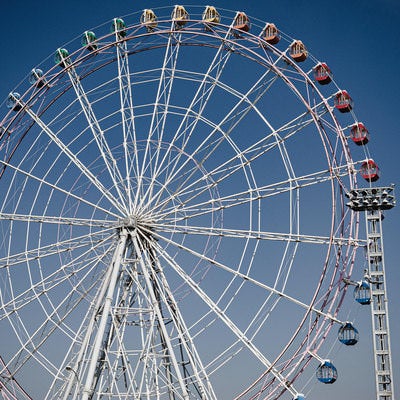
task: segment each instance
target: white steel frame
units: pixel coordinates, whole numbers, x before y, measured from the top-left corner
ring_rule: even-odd
[[[169,17],[158,18],[158,27],[148,31],[136,22],[126,28],[126,37],[114,32],[98,39],[96,48],[89,54],[85,48],[61,57],[63,66],[50,68],[44,75],[45,85],[31,87],[21,96],[9,95],[15,106],[1,121],[1,183],[7,183],[0,209],[0,219],[8,233],[2,235],[0,323],[8,323],[18,343],[18,350],[11,354],[5,367],[16,376],[35,363],[52,379],[44,398],[77,398],[220,399],[214,378],[244,354],[252,360],[258,375],[242,387],[236,398],[296,398],[303,388],[302,375],[324,343],[333,324],[343,324],[338,314],[346,290],[340,282],[351,274],[358,246],[358,216],[345,211],[343,194],[357,184],[346,135],[334,113],[333,94],[326,94],[314,83],[311,70],[306,71],[289,59],[288,48],[293,39],[283,36],[286,47],[268,45],[256,34],[233,31],[234,13],[226,21],[205,27],[200,17],[188,20],[184,28]],[[298,319],[285,344],[272,356],[267,356],[262,334],[283,303],[298,310]],[[310,296],[294,293],[290,280],[298,256],[307,245],[322,252],[317,279]],[[326,215],[329,222],[324,233],[307,231],[300,221],[301,195],[320,187],[328,204]],[[323,154],[324,165],[298,171],[288,149],[292,141],[312,130]],[[262,106],[263,101],[282,83],[303,109],[278,124]],[[260,262],[257,253],[267,245],[282,246],[282,257],[276,262],[276,275],[269,283],[256,273]],[[266,205],[278,198],[284,198],[287,205],[286,231],[264,229]],[[224,349],[204,361],[202,339],[215,325],[223,328],[230,340]],[[258,72],[242,87],[225,79],[234,57],[251,64]],[[249,287],[262,294],[262,300],[245,325],[240,319],[236,302]],[[185,50],[192,47],[214,52],[204,71],[186,67]],[[283,173],[268,181],[256,166],[271,154],[277,155]],[[242,144],[236,133],[251,117],[262,125],[263,134]],[[136,55],[162,53],[161,64],[141,70],[133,61]],[[68,342],[65,354],[57,361],[46,347],[58,333]],[[206,311],[191,321],[182,303],[189,292]],[[216,117],[207,108],[222,92],[233,106]],[[219,256],[232,239],[240,243],[241,255],[233,262]],[[207,272],[229,277],[217,293],[208,292]],[[175,90],[190,84],[193,89],[185,106],[179,103]],[[30,307],[40,310],[43,319],[31,326],[25,314]],[[113,67],[115,75],[91,87],[90,80]],[[236,224],[240,216],[232,218],[231,210],[246,210],[244,224]],[[140,100],[145,86],[154,91],[152,99]],[[28,280],[17,283],[18,268],[27,272]],[[26,240],[21,249],[16,242],[20,228]],[[118,106],[107,114],[100,109],[116,102]],[[57,198],[62,200],[57,214],[53,212]],[[56,270],[48,271],[46,262],[56,263]],[[71,290],[62,298],[56,295],[67,287]],[[174,284],[170,273],[182,283]],[[195,263],[189,271],[187,260]],[[116,143],[115,132],[122,133]],[[30,151],[22,152],[26,142]],[[143,133],[143,121],[149,122]]]
[[[377,400],[390,400],[394,399],[394,390],[391,355],[391,344],[389,324],[389,314],[386,284],[384,253],[382,223],[382,210],[365,211],[368,246],[368,257],[369,263],[368,276],[368,280],[371,286],[371,313],[375,369],[376,387],[376,396]]]
[[[383,211],[389,210],[394,207],[396,203],[393,191],[393,186],[388,187],[371,187],[363,189],[353,190],[348,194],[350,201],[347,205],[355,212],[364,212],[365,217],[367,240],[367,252],[368,266],[364,278],[370,285],[371,302],[370,303],[375,372],[376,394],[376,400],[390,400],[394,399],[394,388],[392,368],[391,345],[389,322],[389,317],[388,300],[386,286],[385,264],[383,240],[383,234],[382,221],[384,217]]]

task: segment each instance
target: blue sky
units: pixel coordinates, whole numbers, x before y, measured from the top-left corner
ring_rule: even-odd
[[[213,4],[219,9],[242,10],[258,19],[273,22],[284,32],[293,37],[301,39],[315,57],[328,63],[333,72],[335,81],[350,93],[355,103],[354,108],[359,120],[366,124],[371,134],[370,151],[381,170],[379,185],[398,184],[399,125],[398,118],[400,108],[398,66],[400,59],[400,48],[398,44],[400,19],[400,4],[394,0],[356,0],[320,3],[302,0],[296,1],[282,0],[274,2],[249,1],[245,2],[221,0]],[[165,1],[150,3],[142,1],[84,1],[78,0],[37,2],[25,0],[13,2],[3,0],[0,16],[0,47],[2,58],[0,69],[2,80],[0,84],[0,103],[25,77],[33,67],[49,56],[53,57],[54,50],[83,32],[116,17],[144,9],[171,5]],[[370,311],[365,307],[358,312],[359,325],[363,327],[360,344],[346,354],[346,350],[340,351],[335,358],[335,364],[352,377],[342,376],[336,384],[329,387],[316,385],[309,399],[334,399],[340,396],[350,398],[374,398],[372,343],[369,330]],[[400,343],[396,339],[400,337],[400,273],[397,254],[400,211],[399,206],[388,213],[384,223],[384,239],[388,290],[390,302],[393,368],[395,377],[395,388],[399,388],[400,374]],[[186,1],[190,11],[190,4],[199,5],[199,1]],[[3,104],[0,109],[1,116],[7,112]],[[359,276],[354,272],[354,278],[361,278],[362,272],[360,267]]]

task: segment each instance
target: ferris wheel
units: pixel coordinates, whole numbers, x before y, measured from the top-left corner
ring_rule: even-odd
[[[3,377],[18,381],[31,398],[58,399],[255,399],[303,399],[312,378],[327,384],[335,382],[338,373],[328,353],[333,340],[349,346],[357,342],[358,330],[340,312],[358,250],[363,246],[358,237],[358,216],[346,207],[346,194],[357,187],[358,171],[369,183],[379,178],[379,169],[366,150],[369,135],[366,126],[356,119],[350,94],[336,85],[327,63],[314,58],[303,43],[279,31],[275,24],[252,20],[243,12],[219,12],[213,7],[187,9],[179,6],[131,14],[90,32],[55,52],[55,63],[34,68],[27,81],[8,96],[8,111],[0,123],[1,314]],[[365,281],[354,292],[366,303]]]

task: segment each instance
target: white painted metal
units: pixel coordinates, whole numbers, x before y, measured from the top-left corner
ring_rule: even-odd
[[[94,310],[101,315],[98,328],[96,332],[90,362],[88,366],[88,370],[82,391],[82,400],[86,400],[92,398],[95,387],[95,378],[98,377],[96,369],[99,367],[99,364],[105,361],[104,348],[106,329],[109,320],[114,317],[111,311],[112,309],[112,305],[121,272],[121,267],[126,249],[126,245],[128,237],[128,233],[126,229],[123,229],[119,234],[115,252],[111,265],[109,267],[111,271],[110,279],[103,282],[103,287],[107,289],[106,296],[103,300],[101,310]]]
[[[364,278],[370,284],[371,300],[370,305],[371,311],[373,347],[375,371],[376,395],[376,400],[390,400],[395,399],[394,394],[394,388],[392,368],[391,347],[388,301],[386,285],[385,266],[382,223],[384,210],[389,210],[394,207],[396,203],[393,191],[393,186],[388,187],[371,187],[363,189],[352,190],[348,195],[350,199],[348,206],[355,212],[364,212],[365,217],[367,240],[367,250],[368,266]]]
[[[379,209],[375,211],[365,211],[366,217],[366,224],[368,243],[368,258],[369,262],[368,277],[368,281],[371,287],[371,306],[372,328],[375,370],[376,388],[376,400],[391,400],[395,399],[392,367],[391,350],[391,342],[389,324],[389,314],[385,268],[383,238],[382,224],[383,214]]]
[[[89,55],[86,47],[63,59],[63,69],[45,73],[46,86],[35,87],[21,97],[11,96],[19,111],[12,110],[0,124],[10,133],[1,149],[2,182],[7,182],[0,208],[0,221],[4,224],[0,273],[2,282],[0,323],[9,323],[18,345],[7,365],[16,374],[35,363],[49,382],[40,397],[49,398],[178,400],[183,399],[213,400],[227,396],[224,388],[230,390],[234,368],[247,378],[231,391],[241,398],[299,396],[302,374],[322,346],[333,323],[341,323],[338,313],[343,295],[341,277],[352,269],[356,250],[363,242],[357,238],[357,218],[344,212],[341,201],[346,187],[355,187],[354,167],[345,135],[333,111],[331,94],[322,94],[307,70],[303,70],[286,55],[291,38],[283,49],[263,43],[260,36],[232,30],[236,12],[216,25],[206,25],[191,13],[184,26],[169,18],[159,18],[157,28],[147,29],[137,23],[127,26],[123,36],[117,31],[99,38]],[[324,224],[314,233],[305,214],[319,191],[325,202],[319,206]],[[304,294],[291,277],[309,267],[318,269]],[[308,140],[317,144],[319,155],[301,157]],[[274,118],[283,94],[287,113],[282,120]],[[30,326],[23,314],[32,307],[38,322]],[[63,355],[50,350],[61,340],[66,343]],[[281,319],[281,308],[291,310],[293,318]],[[192,58],[194,49],[201,54],[203,65]],[[268,341],[275,334],[275,341],[285,340],[278,347]],[[26,154],[17,153],[27,142],[30,147]],[[301,254],[313,254],[303,262]],[[229,384],[217,381],[223,375]],[[282,323],[281,333],[273,330]]]

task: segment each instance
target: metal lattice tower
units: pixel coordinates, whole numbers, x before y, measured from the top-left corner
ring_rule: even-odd
[[[393,208],[395,204],[395,199],[393,193],[393,186],[389,187],[360,189],[353,190],[349,193],[350,201],[348,205],[353,211],[365,211],[366,228],[368,244],[367,249],[369,265],[364,278],[370,284],[371,292],[371,310],[373,337],[376,386],[376,400],[394,400],[394,391],[390,343],[389,314],[386,287],[384,255],[382,221],[383,217],[382,211]]]

